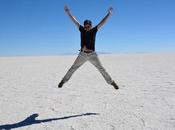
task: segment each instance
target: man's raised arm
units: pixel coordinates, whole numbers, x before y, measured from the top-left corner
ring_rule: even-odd
[[[74,16],[72,16],[70,9],[66,6],[65,5],[64,9],[67,14],[70,18],[75,24],[78,28],[79,30],[80,24],[79,23]]]
[[[109,17],[110,16],[112,15],[112,10],[113,10],[111,6],[108,10],[108,13],[97,26],[97,29],[101,28]]]

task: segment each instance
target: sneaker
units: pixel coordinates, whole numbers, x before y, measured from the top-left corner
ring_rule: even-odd
[[[119,89],[118,85],[114,82],[116,81],[114,81],[110,84],[116,89]]]
[[[62,88],[62,87],[64,83],[64,81],[62,79],[61,81],[58,85],[58,88]]]

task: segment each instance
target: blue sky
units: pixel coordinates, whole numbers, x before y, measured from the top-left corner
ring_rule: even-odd
[[[43,55],[55,55],[71,53],[77,53],[80,48],[80,33],[76,27],[64,12],[64,5],[68,5],[70,8],[72,13],[82,25],[85,19],[89,19],[92,20],[94,26],[99,23],[106,14],[109,7],[113,6],[113,14],[102,28],[98,31],[96,39],[96,51],[99,52],[124,53],[153,52],[170,52],[175,51],[175,0],[87,0],[17,0],[0,0],[0,56],[8,56]]]

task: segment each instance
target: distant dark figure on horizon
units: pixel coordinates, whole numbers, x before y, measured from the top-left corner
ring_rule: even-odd
[[[89,20],[85,20],[84,22],[84,26],[80,25],[80,24],[76,19],[71,13],[70,9],[66,6],[65,5],[64,9],[67,14],[70,18],[75,24],[79,30],[81,35],[81,47],[80,52],[78,56],[71,67],[58,85],[59,89],[60,88],[64,85],[63,84],[67,82],[75,71],[82,65],[87,61],[89,61],[97,68],[104,78],[108,84],[112,85],[115,89],[119,89],[118,85],[115,82],[106,71],[102,65],[100,61],[96,52],[95,51],[95,40],[97,31],[99,30],[109,17],[110,16],[112,15],[112,7],[110,7],[107,14],[102,20],[99,24],[92,28],[92,22]]]

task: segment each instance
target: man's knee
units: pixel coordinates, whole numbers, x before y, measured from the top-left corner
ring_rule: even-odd
[[[96,66],[96,68],[100,71],[105,71],[104,67],[100,65],[101,66]]]
[[[75,70],[79,68],[81,65],[72,65],[72,67],[71,68]]]

